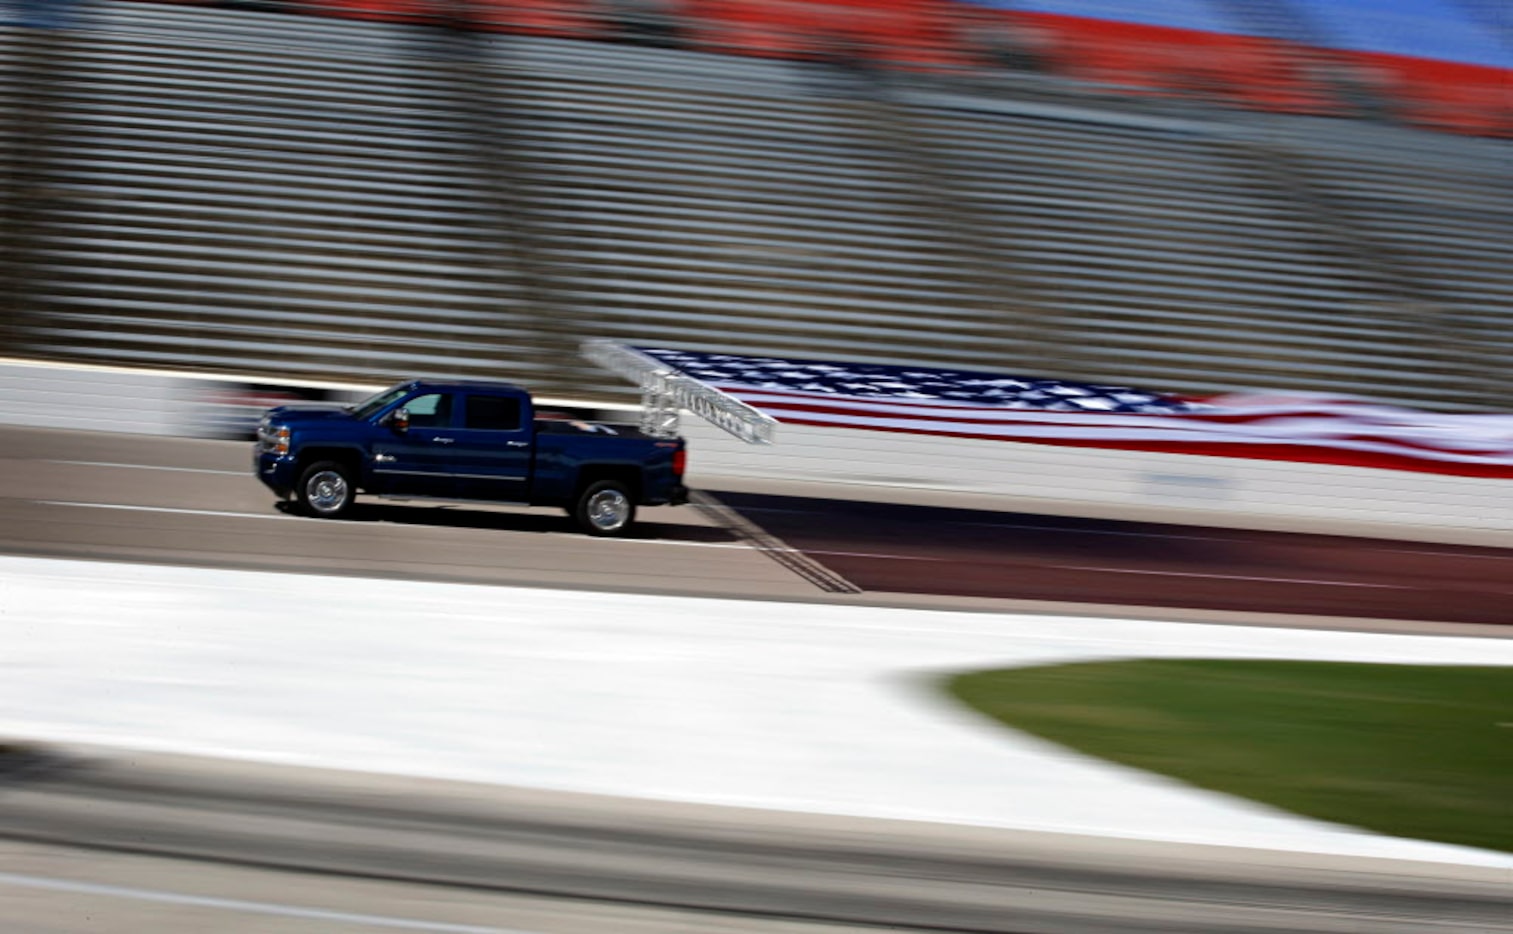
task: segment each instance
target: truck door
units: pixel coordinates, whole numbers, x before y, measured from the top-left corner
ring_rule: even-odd
[[[526,421],[522,398],[517,394],[473,391],[464,396],[461,426],[453,432],[456,438],[452,453],[460,497],[515,502],[528,502],[532,449],[532,426]]]
[[[374,459],[372,471],[381,493],[444,497],[457,497],[452,450],[456,442],[454,423],[455,394],[442,391],[418,394],[401,404],[410,414],[409,429],[401,433],[384,427],[373,445]]]

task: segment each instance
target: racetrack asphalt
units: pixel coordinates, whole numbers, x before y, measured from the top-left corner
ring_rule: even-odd
[[[718,494],[726,505],[863,590],[993,598],[1322,616],[1447,621],[1494,625],[1513,623],[1513,552],[1491,548],[1318,534],[1211,528],[1154,523],[737,492]]]
[[[625,542],[586,539],[556,511],[368,503],[351,523],[309,520],[280,511],[250,475],[246,444],[0,428],[0,551],[12,554],[163,565],[298,572],[302,587],[319,593],[323,575],[414,581],[510,584],[551,593],[563,587],[614,604],[613,593],[775,601],[769,613],[782,620],[789,605],[828,604],[971,610],[985,638],[1015,644],[1002,612],[1036,612],[1048,638],[1075,639],[1085,616],[1202,621],[1329,630],[1357,629],[1508,638],[1507,619],[1485,609],[1503,585],[1508,552],[1420,542],[1379,542],[1313,533],[1308,539],[1026,516],[999,509],[914,509],[907,490],[897,491],[898,503],[858,506],[846,496],[705,482],[742,521],[717,508],[648,510],[641,533]],[[309,886],[284,876],[272,880],[178,859],[148,865],[152,856],[14,842],[1,846],[15,872],[0,900],[33,906],[17,931],[203,930],[209,918],[218,930],[394,930],[396,918],[429,917],[462,929],[482,915],[455,889],[406,892],[402,887]],[[1291,888],[1273,893],[1287,911],[1262,921],[1254,901],[1184,900],[1198,890],[1176,876],[1171,904],[1147,916],[1138,908],[1096,919],[1081,911],[1100,897],[1067,881],[1066,898],[1050,913],[1001,914],[994,931],[1329,930],[1503,930],[1503,926],[1453,921],[1415,894],[1404,914],[1371,897],[1327,897],[1311,905]],[[586,918],[562,906],[563,888],[541,904],[493,912],[487,930],[551,934],[582,931],[850,930],[811,918],[718,917],[661,904],[642,917],[626,904],[586,902]],[[1276,613],[1293,580],[1252,581],[1270,602],[1224,602],[1251,589],[1191,590],[1173,574],[1118,574],[1111,566],[1136,571],[1181,569],[1180,561],[1215,580],[1309,572],[1316,586],[1358,595],[1397,573],[1406,590],[1428,593],[1431,569],[1454,584],[1406,615],[1381,602],[1304,600],[1301,615]],[[283,611],[278,592],[237,590],[251,614],[243,627],[256,640],[262,614]],[[113,927],[69,925],[59,907],[83,905],[127,919]],[[156,901],[171,879],[220,898],[223,904]],[[1117,577],[1167,578],[1159,588],[1131,593],[1103,585]],[[1052,563],[1077,565],[1056,589],[1033,589]],[[195,821],[144,799],[140,805],[175,829]],[[168,592],[117,587],[110,592],[157,605]],[[280,914],[294,902],[353,917]],[[879,892],[894,888],[915,866],[885,871]],[[1358,865],[1318,870],[1349,879],[1376,872]],[[175,630],[193,653],[195,622],[183,619]],[[159,687],[170,695],[193,686],[171,673]],[[600,871],[585,850],[562,858],[581,861],[584,877]],[[108,640],[90,649],[103,661],[130,657],[110,651]],[[93,577],[114,573],[131,566],[101,563]],[[347,641],[362,644],[360,611]],[[43,588],[63,604],[72,587]],[[222,725],[229,749],[244,738]],[[415,911],[438,898],[448,911]],[[94,616],[111,621],[111,596]],[[694,885],[686,909],[709,891]],[[1108,599],[1139,599],[1143,605],[1116,606]],[[1357,549],[1381,552],[1354,564]],[[161,639],[143,632],[147,654]],[[64,692],[55,705],[77,706]]]

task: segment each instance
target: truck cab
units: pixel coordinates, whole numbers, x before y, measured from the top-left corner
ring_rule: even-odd
[[[688,492],[682,481],[687,448],[682,438],[649,437],[632,426],[538,417],[530,392],[509,383],[486,380],[407,380],[352,406],[297,404],[271,409],[261,420],[253,454],[255,475],[280,498],[295,499],[306,515],[337,518],[349,509],[358,493],[391,498],[422,498],[555,506],[566,509],[590,535],[620,535],[632,526],[638,506],[686,503]]]

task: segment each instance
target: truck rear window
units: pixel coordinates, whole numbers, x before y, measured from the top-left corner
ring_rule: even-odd
[[[519,398],[470,395],[466,400],[464,426],[468,429],[506,431],[520,430],[521,408]]]

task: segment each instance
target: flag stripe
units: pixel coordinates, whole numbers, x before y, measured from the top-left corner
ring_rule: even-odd
[[[1485,459],[1443,460],[1389,451],[1353,450],[1345,447],[1279,442],[1242,445],[1226,440],[1169,441],[1148,439],[1070,438],[1018,438],[963,431],[921,431],[914,428],[867,425],[868,430],[981,440],[1008,441],[1055,446],[1176,454],[1359,467],[1480,478],[1513,479],[1513,464]],[[837,427],[836,423],[805,419],[783,419],[784,424]]]

